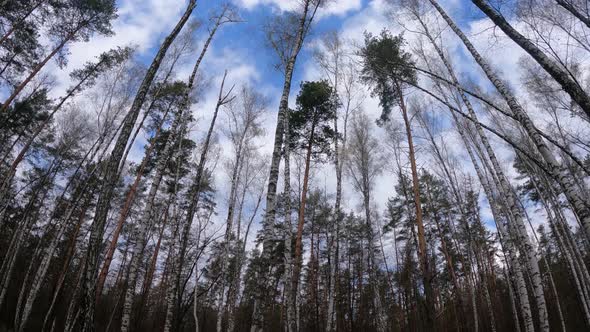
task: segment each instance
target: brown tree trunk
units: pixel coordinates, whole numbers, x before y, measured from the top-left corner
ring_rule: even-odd
[[[302,261],[302,250],[303,245],[302,241],[305,218],[305,211],[307,199],[307,194],[309,182],[309,177],[314,134],[316,124],[314,119],[312,124],[311,131],[306,150],[305,168],[304,173],[300,204],[299,208],[297,229],[295,241],[294,264],[293,268],[292,285],[292,292],[298,295],[299,289],[299,283]]]
[[[425,328],[430,330],[434,329],[435,319],[434,294],[431,282],[432,276],[429,263],[425,235],[425,230],[423,220],[423,215],[421,203],[419,181],[414,147],[410,121],[408,116],[404,98],[400,96],[399,105],[402,112],[409,148],[409,157],[411,165],[411,169],[413,186],[413,192],[416,214],[416,222],[418,230],[418,251],[420,258],[423,275],[423,279],[426,302],[426,316],[424,319]],[[396,84],[401,91],[400,83],[396,82]]]

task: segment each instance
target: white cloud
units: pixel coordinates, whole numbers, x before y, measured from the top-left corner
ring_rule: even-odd
[[[330,16],[332,15],[341,16],[353,11],[361,9],[362,5],[362,0],[334,0],[329,2],[325,7],[319,9],[317,14],[319,18]],[[290,11],[300,9],[300,2],[293,0],[289,1],[285,0],[235,0],[236,4],[251,11],[258,6],[269,6],[275,10],[280,11]]]

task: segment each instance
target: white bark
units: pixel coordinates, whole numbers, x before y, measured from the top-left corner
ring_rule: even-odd
[[[294,291],[292,286],[293,270],[292,247],[293,241],[293,228],[291,216],[292,212],[291,199],[291,187],[290,164],[290,142],[288,139],[284,146],[284,152],[283,150],[285,164],[284,167],[284,193],[286,201],[285,204],[284,229],[285,233],[284,246],[284,264],[285,268],[284,279],[284,287],[286,307],[286,315],[285,332],[296,332],[296,315],[295,311],[297,306],[296,299],[297,294]],[[290,131],[288,117],[287,115],[284,120],[285,131],[288,133]]]

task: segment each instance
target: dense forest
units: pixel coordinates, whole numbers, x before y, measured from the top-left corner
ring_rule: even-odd
[[[335,10],[354,0],[219,1],[149,0],[175,14],[153,47],[135,40],[91,55],[91,61],[78,59],[74,47],[92,53],[95,44],[116,38],[122,15],[129,18],[129,0],[1,0],[0,5],[0,211],[0,332],[7,331],[352,331],[590,331],[590,2],[583,0],[362,0],[358,7],[379,12],[386,25],[357,28],[354,34],[324,27]],[[213,48],[258,35],[249,41],[266,71],[265,82],[238,79],[231,62],[213,71]],[[255,3],[273,8],[255,16],[248,12]],[[511,59],[504,58],[504,48],[513,50]]]

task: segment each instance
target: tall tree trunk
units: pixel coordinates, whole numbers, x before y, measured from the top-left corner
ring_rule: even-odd
[[[143,116],[136,129],[133,135],[127,144],[127,146],[120,163],[119,168],[119,175],[122,171],[124,166],[127,159],[128,155],[131,150],[136,139],[143,127],[145,121],[150,114],[158,98],[153,98],[151,102],[145,111]],[[161,81],[161,85],[157,87],[159,88],[154,92],[154,96],[158,96],[163,89],[164,85],[168,82],[173,73],[173,71],[181,55],[176,55],[173,59],[170,67],[166,73]]]
[[[277,116],[277,123],[275,131],[274,142],[271,162],[269,172],[265,210],[265,214],[262,226],[263,228],[263,258],[268,257],[276,237],[274,233],[274,227],[276,216],[276,196],[282,148],[285,134],[284,127],[284,122],[288,112],[288,102],[290,93],[293,74],[297,58],[302,47],[308,29],[315,15],[315,13],[321,1],[319,1],[315,4],[310,0],[304,0],[303,11],[299,20],[299,24],[295,40],[295,44],[285,67],[284,83]],[[268,299],[261,296],[256,296],[252,318],[251,332],[259,332],[263,329],[264,321],[264,314],[267,304]],[[260,282],[265,287],[269,276],[267,275],[268,271],[263,271]],[[315,7],[310,15],[311,6]]]
[[[83,270],[83,278],[80,308],[82,321],[81,332],[94,332],[94,309],[95,303],[97,270],[100,252],[100,246],[102,242],[107,215],[110,208],[110,202],[118,179],[117,172],[127,142],[154,78],[170,46],[188,20],[196,5],[196,0],[190,0],[187,9],[171,33],[165,39],[157,53],[141,84],[110,157],[104,175],[104,182],[101,189],[91,230],[85,263]]]
[[[336,276],[338,268],[339,258],[337,254],[339,237],[339,225],[342,219],[341,203],[342,197],[342,166],[343,162],[339,144],[338,116],[336,116],[333,125],[335,134],[334,145],[334,163],[336,174],[336,191],[335,206],[334,210],[336,215],[333,219],[333,223],[331,233],[331,238],[329,244],[329,259],[330,267],[328,293],[328,302],[326,326],[326,332],[332,332],[337,330],[336,310],[335,306],[336,292]],[[339,69],[339,63],[337,58],[335,61],[334,84],[334,89],[336,93],[338,89]],[[346,109],[346,116],[348,116],[349,109]],[[345,141],[344,141],[342,150],[344,151]],[[344,130],[346,132],[346,123]]]
[[[162,155],[157,163],[154,178],[150,187],[147,199],[147,203],[141,218],[138,223],[136,232],[134,236],[135,242],[131,250],[131,260],[123,304],[123,314],[121,320],[121,331],[127,331],[131,323],[131,314],[135,289],[139,267],[141,263],[149,229],[150,221],[155,219],[155,213],[154,209],[156,196],[164,175],[165,170],[172,153],[171,151],[177,136],[183,137],[178,135],[179,127],[183,127],[185,114],[181,110],[177,117],[162,151]]]
[[[413,140],[410,122],[404,100],[403,95],[399,100],[399,105],[401,109],[405,127],[409,148],[409,156],[412,176],[414,201],[416,213],[416,222],[418,230],[418,252],[420,257],[426,301],[426,317],[424,317],[425,329],[434,329],[435,319],[434,294],[432,286],[432,276],[428,256],[426,243],[420,194],[419,181]],[[401,91],[401,87],[398,81],[395,83]]]
[[[544,52],[536,46],[528,39],[511,26],[501,14],[493,8],[484,0],[472,0],[473,3],[483,12],[511,39],[525,51],[544,69],[562,86],[563,90],[569,94],[573,101],[577,103],[588,116],[590,116],[590,97],[576,80],[569,76],[569,74],[554,61],[544,54]]]
[[[583,23],[589,28],[590,28],[590,17],[586,16],[582,13],[575,7],[573,5],[571,2],[564,0],[555,0],[557,4],[566,10],[578,19]]]
[[[471,161],[476,171],[478,177],[486,195],[488,198],[494,219],[498,226],[498,233],[503,235],[501,241],[506,237],[501,219],[502,214],[500,213],[501,209],[496,204],[496,199],[492,188],[484,172],[480,167],[469,141],[464,124],[460,122],[454,111],[451,112],[455,126],[463,141]],[[527,290],[522,271],[519,263],[512,248],[512,241],[503,243],[503,247],[508,253],[509,260],[507,261],[514,271],[514,279],[517,286],[517,292],[525,326],[525,331],[530,332],[534,331],[534,327],[532,319],[531,307],[528,298]],[[474,142],[475,149],[481,150],[478,143]],[[483,156],[483,151],[479,153]],[[447,103],[446,97],[443,97]],[[518,320],[516,324],[518,327]]]
[[[561,220],[561,208],[558,204],[554,204],[551,195],[551,190],[545,190],[541,186],[542,181],[533,175],[536,171],[525,159],[525,164],[532,174],[529,178],[539,196],[540,201],[546,212],[552,233],[554,234],[558,247],[565,260],[575,284],[585,317],[587,323],[590,327],[590,303],[587,301],[590,300],[590,295],[588,287],[590,280],[584,277],[589,274],[584,274],[583,270],[587,271],[585,263],[578,264],[574,258],[576,254],[566,241],[567,235],[562,232],[565,222]],[[551,277],[551,288],[556,291],[553,279]],[[558,303],[557,307],[561,312],[561,307]],[[562,326],[565,325],[563,319],[561,319]],[[556,301],[560,300],[556,295]]]
[[[223,292],[225,287],[227,272],[229,268],[230,258],[229,260],[230,250],[236,252],[235,244],[237,240],[234,235],[233,225],[235,205],[238,198],[238,185],[240,181],[240,175],[242,171],[244,162],[244,152],[245,138],[249,130],[249,125],[246,125],[243,129],[240,135],[236,152],[234,166],[233,164],[231,179],[231,186],[229,196],[228,209],[226,221],[226,230],[223,247],[222,265],[220,278],[221,286],[220,303],[218,307],[217,326],[217,331],[221,332],[222,326],[222,320],[224,313],[224,308],[229,308],[229,301],[233,287],[232,289],[233,284],[231,280],[233,276],[230,276],[230,282],[227,295],[228,305],[224,305],[223,296]],[[237,261],[238,257],[237,256],[233,258]]]
[[[300,275],[302,263],[303,239],[303,231],[305,219],[305,211],[307,199],[307,195],[312,152],[316,123],[315,119],[314,119],[311,126],[311,130],[306,149],[305,166],[303,178],[303,183],[298,214],[298,219],[296,236],[295,241],[295,249],[293,262],[294,262],[293,270],[291,291],[298,295]]]
[[[147,200],[147,205],[141,218],[139,227],[137,231],[136,242],[132,250],[132,257],[123,307],[123,314],[121,324],[121,331],[128,331],[130,327],[133,301],[138,272],[141,263],[149,229],[150,221],[155,219],[155,199],[158,191],[176,139],[183,139],[182,135],[187,125],[189,108],[189,94],[192,90],[198,67],[198,62],[188,82],[186,94],[179,113],[176,118],[162,153],[162,157],[158,161],[156,168],[156,173],[151,185]]]
[[[508,255],[508,263],[509,267],[512,271],[521,308],[523,319],[525,326],[525,331],[530,332],[535,330],[530,302],[529,301],[525,278],[525,274],[522,269],[521,263],[518,258],[514,245],[518,240],[518,231],[514,225],[514,216],[511,212],[511,208],[507,206],[507,200],[503,197],[499,197],[505,193],[501,192],[496,197],[489,179],[484,175],[482,175],[483,180],[480,180],[488,197],[500,239],[502,251]],[[492,180],[501,191],[501,186],[497,177],[493,175],[494,171],[491,165],[484,159],[485,155],[477,143],[474,143],[475,149],[481,157],[483,165],[492,176]],[[477,165],[476,171],[483,172]],[[524,254],[525,262],[527,257]],[[502,220],[501,216],[505,217]]]
[[[296,299],[298,294],[294,291],[292,282],[293,278],[293,258],[292,254],[293,238],[293,227],[291,218],[292,214],[291,189],[290,162],[290,157],[291,153],[290,148],[290,138],[288,135],[283,149],[284,159],[284,188],[285,204],[284,227],[285,231],[284,248],[284,263],[285,267],[284,280],[284,288],[286,307],[286,315],[285,332],[296,332],[297,325],[295,312],[297,304]],[[286,133],[290,133],[289,114],[288,112],[284,119],[284,128]]]
[[[517,120],[521,123],[542,156],[551,175],[561,186],[567,198],[574,207],[575,212],[581,219],[587,234],[590,234],[590,210],[580,193],[572,183],[572,179],[562,168],[540,136],[538,130],[535,128],[530,119],[504,84],[496,75],[485,61],[470,43],[469,41],[435,1],[431,0],[431,2],[455,32],[462,40],[485,73],[505,99]],[[527,257],[530,267],[533,280],[533,286],[535,293],[535,297],[539,307],[539,316],[541,323],[541,329],[546,332],[549,328],[548,319],[538,267],[538,263],[534,255],[534,251],[529,250],[531,247],[530,242],[524,241],[525,248],[524,253]],[[517,219],[517,226],[521,239],[527,238],[524,223],[518,221],[521,217],[519,211],[514,211]],[[514,196],[512,189],[507,194],[508,205],[514,205]],[[499,178],[504,188],[508,188],[507,182],[504,176],[500,174]],[[497,164],[495,157],[491,162]]]

